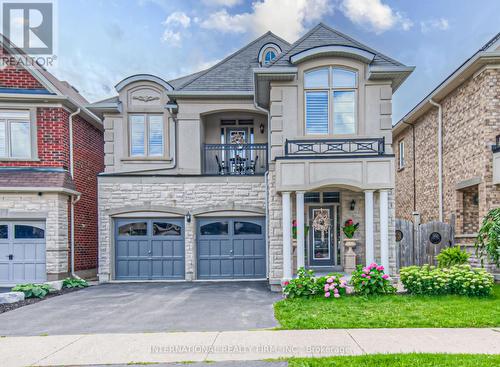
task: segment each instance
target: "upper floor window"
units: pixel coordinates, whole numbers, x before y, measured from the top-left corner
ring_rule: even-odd
[[[31,132],[30,111],[22,111],[0,110],[0,158],[6,158],[27,159],[31,158],[32,153],[31,144]]]
[[[357,72],[337,67],[326,67],[324,68],[316,69],[306,72],[304,76],[305,100],[305,121],[307,134],[355,134],[356,128]]]
[[[266,65],[272,62],[276,57],[276,52],[273,50],[268,50],[265,55],[264,62]]]
[[[269,65],[281,52],[281,51],[280,47],[276,44],[272,43],[266,43],[268,44],[263,45],[259,52],[258,58],[260,65]]]
[[[405,149],[404,140],[401,140],[399,143],[399,153],[398,157],[399,165],[399,169],[400,169],[404,168],[405,164]]]
[[[164,129],[163,116],[156,114],[134,114],[129,116],[130,126],[130,155],[133,157],[159,157],[164,155]]]

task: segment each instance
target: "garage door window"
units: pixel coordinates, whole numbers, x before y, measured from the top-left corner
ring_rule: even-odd
[[[118,232],[119,236],[146,236],[147,234],[147,223],[145,222],[138,222],[134,223],[131,223],[125,224],[119,227]]]
[[[181,227],[175,224],[170,223],[166,222],[153,222],[153,235],[156,236],[181,236]]]
[[[234,224],[234,234],[237,235],[247,235],[262,234],[262,226],[251,222],[235,221]]]
[[[211,235],[215,236],[224,235],[228,235],[228,222],[224,221],[225,222],[214,222],[203,225],[200,227],[200,231],[201,235]]]
[[[8,225],[0,225],[0,239],[8,239]]]
[[[14,231],[14,235],[16,239],[43,239],[44,237],[44,230],[38,227],[27,225],[15,225]]]

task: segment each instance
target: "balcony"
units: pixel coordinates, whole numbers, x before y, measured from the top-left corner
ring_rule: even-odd
[[[237,176],[262,175],[267,171],[267,144],[204,144],[204,166],[203,173],[206,175]]]
[[[345,158],[358,157],[379,156],[384,155],[385,150],[385,146],[384,138],[355,138],[351,139],[319,139],[297,140],[287,140],[285,146],[285,157],[310,158],[316,157],[335,158]]]

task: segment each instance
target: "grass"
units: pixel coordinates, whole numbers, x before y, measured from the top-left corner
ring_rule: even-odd
[[[280,324],[282,329],[315,329],[338,328],[406,328],[445,327],[455,328],[462,327],[500,327],[500,284],[495,284],[492,296],[482,298],[459,296],[455,295],[437,296],[393,295],[369,297],[348,296],[337,299],[327,299],[320,297],[305,299],[286,299],[275,303],[275,315]]]
[[[495,367],[500,365],[500,355],[488,355],[480,354],[476,355],[468,354],[380,354],[376,355],[346,356],[337,357],[293,359],[289,360],[289,367],[363,367],[367,366],[374,367],[477,367]]]

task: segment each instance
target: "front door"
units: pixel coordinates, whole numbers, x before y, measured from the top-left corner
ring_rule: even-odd
[[[336,230],[338,221],[338,205],[328,206],[310,206],[308,212],[308,223],[309,227],[308,242],[308,264],[311,266],[328,266],[341,265],[338,261],[337,240],[338,234]],[[314,221],[316,220],[318,224],[322,221],[327,224],[322,229],[320,228],[315,229]]]

